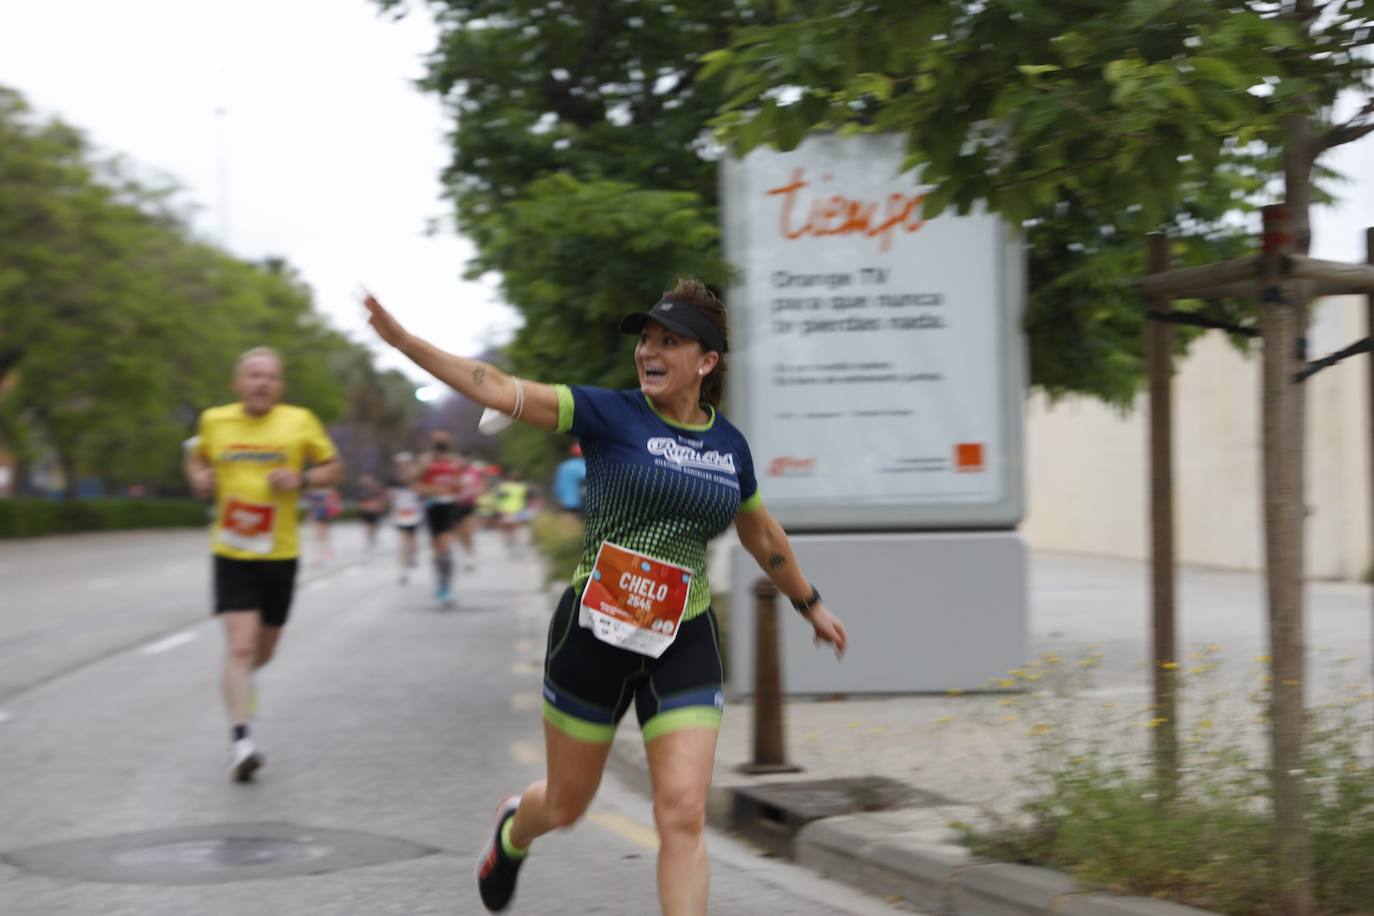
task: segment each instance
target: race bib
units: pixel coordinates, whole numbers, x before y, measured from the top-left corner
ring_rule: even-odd
[[[601,641],[654,658],[660,657],[676,638],[686,606],[692,574],[688,569],[604,542],[598,552],[591,577],[584,589],[579,610],[579,625],[589,629]]]
[[[264,555],[272,553],[275,547],[275,531],[276,507],[270,504],[255,503],[230,495],[224,507],[218,532],[218,540],[225,545],[241,551]]]

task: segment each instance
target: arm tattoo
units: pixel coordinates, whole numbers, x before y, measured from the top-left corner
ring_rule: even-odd
[[[472,375],[473,381],[475,385],[480,386],[483,382],[486,375],[486,368],[482,366],[479,366],[473,369]]]
[[[776,553],[769,557],[768,564],[771,569],[778,569],[787,564],[783,555]]]

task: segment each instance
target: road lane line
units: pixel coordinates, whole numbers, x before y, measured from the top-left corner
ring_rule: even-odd
[[[141,651],[145,654],[152,655],[159,654],[193,641],[196,637],[191,631],[183,631],[145,645]]]
[[[88,582],[86,586],[87,590],[93,591],[106,589],[118,583],[120,579],[113,577],[103,577]]]
[[[529,660],[521,660],[512,666],[511,673],[517,675],[524,676],[538,674],[542,674],[542,667],[539,663]]]
[[[539,764],[545,762],[545,756],[542,744],[531,740],[518,740],[511,743],[510,752],[513,759],[518,763],[528,765]]]
[[[510,696],[510,705],[513,711],[529,711],[536,708],[542,698],[541,694],[536,692],[526,692],[517,694]]]
[[[518,654],[527,655],[531,652],[537,650],[538,644],[532,639],[519,639],[515,644],[515,650]]]
[[[628,816],[616,813],[599,811],[588,813],[587,819],[631,842],[646,849],[659,849],[659,839],[655,830],[646,827]]]

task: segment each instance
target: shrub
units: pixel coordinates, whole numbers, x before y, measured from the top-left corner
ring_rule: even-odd
[[[1160,723],[1150,707],[1118,713],[1114,704],[1092,704],[1082,691],[1085,681],[1065,682],[1084,673],[1076,664],[1044,661],[1015,672],[996,686],[1025,688],[1023,697],[1002,701],[1015,711],[1003,717],[1025,727],[1033,745],[1025,778],[1030,795],[1012,811],[988,812],[982,826],[957,825],[966,844],[979,856],[1066,870],[1085,884],[1127,894],[1157,897],[1238,916],[1270,916],[1276,895],[1272,824],[1272,788],[1267,769],[1267,686],[1237,692],[1222,689],[1211,675],[1219,669],[1214,649],[1194,654],[1194,664],[1179,673],[1182,696],[1179,730],[1181,769],[1174,787],[1156,781],[1148,736]],[[1339,698],[1310,710],[1306,754],[1307,791],[1319,904],[1322,913],[1374,912],[1374,772],[1368,753],[1368,694],[1346,689]]]
[[[549,511],[538,514],[531,524],[531,534],[533,541],[546,560],[546,584],[570,578],[581,557],[583,542],[583,525],[580,519],[566,513]]]
[[[17,538],[70,533],[171,527],[202,527],[208,524],[210,510],[205,504],[189,500],[128,499],[50,500],[27,498],[0,500],[0,538]]]

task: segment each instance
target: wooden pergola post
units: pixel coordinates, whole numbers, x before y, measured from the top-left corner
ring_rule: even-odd
[[[1148,273],[1138,284],[1159,326],[1164,319],[1252,335],[1256,329],[1193,313],[1159,313],[1159,303],[1179,299],[1261,298],[1263,350],[1263,462],[1265,547],[1272,681],[1270,704],[1275,848],[1280,910],[1298,916],[1314,912],[1311,839],[1304,815],[1305,644],[1303,630],[1303,520],[1306,513],[1303,488],[1303,381],[1319,370],[1361,352],[1374,352],[1374,228],[1366,231],[1366,264],[1353,264],[1316,259],[1296,251],[1287,206],[1265,207],[1263,253],[1197,267],[1167,270],[1167,260],[1156,261],[1152,246]],[[1169,397],[1161,337],[1154,327],[1147,331],[1152,401],[1151,434],[1155,608],[1156,714],[1173,726],[1172,656],[1165,642],[1165,626],[1173,627],[1172,537],[1172,496],[1166,471],[1169,428],[1161,408]],[[1370,337],[1308,364],[1304,344],[1308,301],[1315,296],[1366,294]],[[1374,357],[1370,360],[1371,518],[1374,522]],[[1160,763],[1166,762],[1166,744],[1157,744]]]
[[[1367,365],[1368,369],[1367,386],[1367,408],[1369,415],[1370,494],[1371,549],[1365,574],[1374,576],[1374,350],[1371,350]],[[1374,289],[1366,294],[1366,335],[1374,339]],[[1366,263],[1374,267],[1374,227],[1366,228]],[[1374,641],[1374,589],[1371,593],[1371,640]],[[1371,674],[1374,675],[1374,652],[1371,652]]]
[[[1165,320],[1147,320],[1145,337],[1149,393],[1149,436],[1152,622],[1153,644],[1152,672],[1154,717],[1161,721],[1154,735],[1155,773],[1161,787],[1174,787],[1179,769],[1177,730],[1176,666],[1177,646],[1176,632],[1172,423],[1173,327]],[[1169,238],[1160,232],[1148,236],[1146,266],[1148,274],[1166,273],[1170,266]],[[1171,299],[1161,296],[1146,300],[1149,313],[1167,312]]]
[[[1303,522],[1305,514],[1302,458],[1302,383],[1296,379],[1306,362],[1300,348],[1306,303],[1300,298],[1298,284],[1285,275],[1294,246],[1285,205],[1263,208],[1265,278],[1262,314],[1263,340],[1263,465],[1265,485],[1265,538],[1272,672],[1270,704],[1276,857],[1281,899],[1291,910],[1310,911],[1312,865],[1310,835],[1304,815],[1305,644],[1303,630]]]

